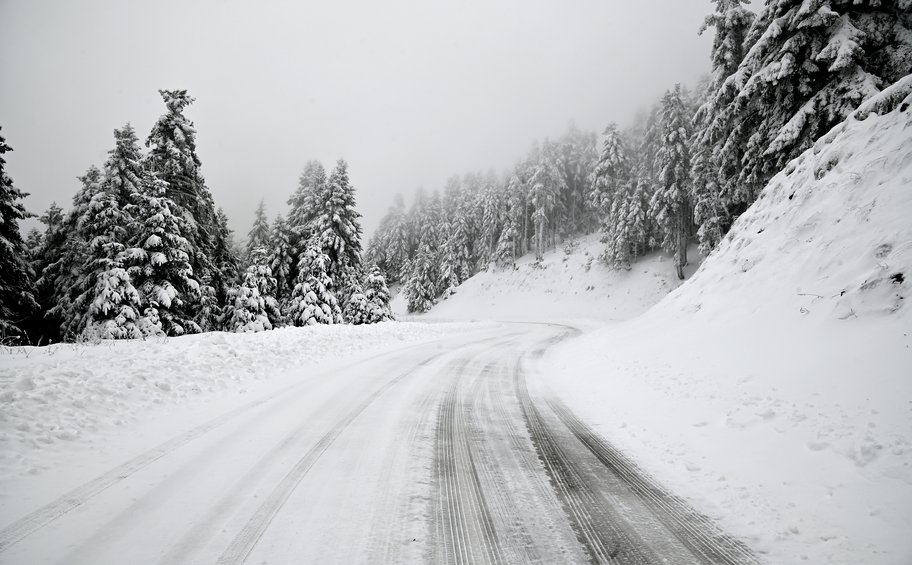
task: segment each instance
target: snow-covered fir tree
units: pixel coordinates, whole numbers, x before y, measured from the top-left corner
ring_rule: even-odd
[[[256,266],[250,266],[245,273],[243,282],[231,291],[233,302],[227,324],[229,330],[238,333],[252,333],[269,330],[274,327],[269,315],[269,310],[275,307],[274,300],[272,305],[269,304],[269,297],[263,296],[260,292],[262,280],[266,274]]]
[[[770,0],[752,26],[746,41],[744,59],[709,99],[714,158],[721,173],[722,204],[737,214],[753,201],[770,178],[836,124],[842,121],[860,104],[908,73],[912,65],[912,11],[908,0],[811,0],[804,1]]]
[[[204,303],[199,315],[200,325],[204,331],[214,331],[228,328],[228,320],[232,314],[235,306],[235,297],[233,293],[233,289],[240,276],[240,268],[238,256],[232,245],[232,238],[231,231],[228,226],[228,218],[220,207],[216,214],[216,227],[218,231],[211,257],[213,271],[208,286],[212,292],[212,297],[201,297]]]
[[[261,199],[255,212],[255,218],[251,229],[248,233],[248,237],[245,252],[247,261],[252,262],[254,253],[258,251],[267,250],[270,245],[270,226],[265,211],[265,202]]]
[[[327,271],[331,279],[343,296],[351,295],[350,289],[344,287],[350,280],[361,280],[361,254],[362,249],[361,240],[362,231],[360,223],[361,214],[355,209],[355,189],[350,183],[347,163],[341,158],[328,179],[323,205],[320,210],[320,215],[315,219],[316,234],[324,247],[324,252],[329,258]]]
[[[88,305],[85,327],[82,331],[82,337],[89,339],[135,339],[144,337],[143,329],[148,329],[154,326],[140,316],[142,306],[139,293],[133,285],[127,270],[122,267],[120,261],[114,261],[109,267],[98,274],[91,294],[92,300]],[[153,329],[150,333],[156,333]]]
[[[33,274],[27,261],[27,253],[19,229],[19,221],[30,216],[20,201],[28,195],[15,187],[12,180],[6,172],[6,163],[4,154],[12,150],[0,134],[0,273],[0,338],[19,339],[24,324],[33,310],[37,309],[33,279]]]
[[[168,184],[153,174],[144,179],[138,203],[131,206],[130,212],[135,224],[133,245],[124,253],[124,262],[135,287],[139,290],[143,307],[144,333],[162,333],[172,336],[201,332],[201,328],[193,319],[193,305],[200,300],[200,284],[193,271],[191,255],[193,248],[187,236],[191,232],[183,217],[172,212],[176,205],[167,195]]]
[[[691,207],[689,199],[690,189],[690,118],[687,114],[682,97],[681,85],[676,85],[674,89],[666,93],[662,102],[662,141],[658,161],[661,171],[660,185],[652,198],[650,212],[655,220],[660,231],[662,248],[667,252],[673,254],[675,267],[678,278],[684,280],[683,268],[687,263],[687,247],[690,230]]]
[[[390,293],[385,278],[379,268],[375,266],[368,272],[364,286],[364,295],[369,305],[369,314],[365,323],[375,323],[392,320],[393,318],[390,308]]]
[[[287,201],[290,208],[288,219],[289,228],[301,239],[302,250],[305,243],[313,234],[313,223],[317,219],[326,199],[327,179],[325,169],[319,161],[312,160],[307,162],[303,171],[299,178],[299,183],[297,189]]]
[[[171,211],[185,222],[186,237],[191,253],[192,267],[201,280],[208,280],[212,272],[211,252],[219,244],[214,240],[219,235],[214,201],[202,175],[201,164],[196,148],[196,131],[193,124],[182,112],[195,100],[184,90],[158,90],[166,106],[166,113],[159,117],[146,140],[146,146],[150,149],[147,158],[147,168],[166,184],[168,197],[172,202]]]
[[[278,215],[274,221],[269,236],[269,245],[268,264],[276,281],[276,288],[275,297],[281,304],[289,297],[293,282],[290,277],[292,264],[294,257],[291,245],[291,231],[282,215]]]
[[[535,253],[537,258],[541,259],[549,240],[550,233],[553,228],[554,212],[558,204],[557,198],[562,186],[563,180],[553,162],[549,160],[546,153],[540,158],[531,177],[530,202],[532,213],[532,219],[535,229]]]
[[[405,203],[400,193],[394,197],[394,203],[380,223],[365,252],[365,263],[378,266],[390,282],[400,282],[406,280],[408,276],[408,268],[410,239],[408,218],[406,214]]]
[[[297,283],[293,291],[287,314],[288,321],[296,326],[343,323],[342,312],[337,299],[333,291],[333,282],[327,272],[329,257],[322,251],[323,247],[317,239],[311,239],[307,244],[299,262]]]

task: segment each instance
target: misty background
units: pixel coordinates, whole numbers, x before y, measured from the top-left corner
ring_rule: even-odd
[[[42,213],[53,200],[68,209],[82,173],[92,164],[102,166],[114,142],[112,131],[131,121],[142,142],[164,107],[157,90],[186,88],[197,101],[185,112],[198,129],[197,147],[207,185],[239,238],[247,236],[259,200],[264,198],[269,218],[288,212],[286,203],[307,160],[319,159],[329,170],[340,156],[348,161],[367,238],[399,191],[409,202],[416,188],[437,189],[453,174],[509,168],[536,140],[560,135],[571,121],[583,129],[600,131],[612,120],[624,125],[677,81],[692,86],[708,69],[712,32],[698,37],[699,26],[714,7],[710,0],[426,2],[341,2],[165,1],[149,2],[0,0],[0,127],[14,151],[5,155],[15,186],[31,194],[24,203],[32,213]]]

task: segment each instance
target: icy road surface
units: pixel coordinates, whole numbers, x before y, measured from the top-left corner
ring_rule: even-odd
[[[541,385],[536,370],[548,347],[577,333],[573,328],[556,325],[515,324],[481,330],[374,356],[330,373],[316,372],[292,386],[229,411],[115,467],[52,502],[17,516],[1,515],[0,563],[20,564],[335,563],[755,563],[749,551],[659,485],[583,423]]]

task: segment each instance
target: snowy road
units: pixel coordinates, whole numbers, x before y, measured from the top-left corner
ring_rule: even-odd
[[[0,538],[0,563],[30,564],[59,563],[459,563],[754,563],[748,551],[646,476],[543,389],[537,376],[538,361],[550,345],[577,332],[564,326],[523,324],[484,329],[429,344],[408,347],[352,363],[343,371],[315,373],[295,385],[256,400],[187,431],[127,461],[48,504],[20,516],[4,516]]]

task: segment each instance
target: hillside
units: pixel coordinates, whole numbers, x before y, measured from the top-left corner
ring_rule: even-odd
[[[441,318],[603,319],[604,326],[562,346],[549,359],[543,377],[561,398],[656,477],[762,552],[771,563],[912,563],[912,402],[912,314],[907,304],[912,263],[912,117],[909,79],[873,101],[832,131],[775,177],[711,256],[684,285],[677,287],[669,261],[650,255],[628,272],[611,272],[594,262],[587,272],[585,265],[598,249],[597,238],[586,239],[571,256],[555,250],[537,270],[526,259],[514,271],[477,274],[430,313]],[[893,112],[871,113],[890,99]]]
[[[428,315],[433,318],[458,320],[557,321],[577,320],[584,321],[626,320],[642,314],[680,285],[669,259],[661,253],[652,253],[640,259],[630,271],[610,269],[598,258],[605,248],[597,233],[576,239],[545,253],[541,262],[536,262],[531,254],[518,259],[514,269],[490,268],[473,276],[456,289],[456,293],[439,303]],[[405,298],[400,292],[392,302],[392,310],[400,317],[407,315]],[[687,267],[686,274],[691,275],[699,264],[699,255],[693,247],[690,255],[698,260]]]

